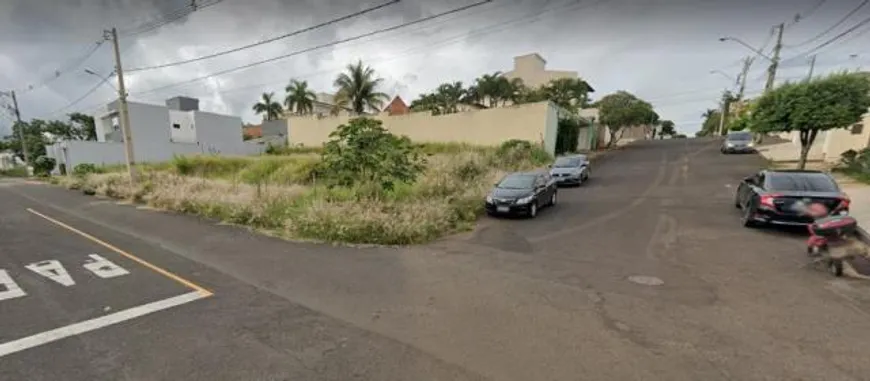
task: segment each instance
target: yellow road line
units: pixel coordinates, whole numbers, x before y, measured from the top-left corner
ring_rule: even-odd
[[[181,284],[197,291],[204,296],[210,296],[214,294],[205,288],[183,278],[125,251],[118,248],[89,234],[75,228],[67,224],[45,215],[30,208],[26,208],[27,211],[57,225],[77,234],[91,241],[109,249],[133,261]]]

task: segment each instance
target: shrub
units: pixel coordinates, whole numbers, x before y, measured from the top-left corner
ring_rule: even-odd
[[[408,138],[395,136],[383,128],[380,121],[367,118],[355,118],[347,124],[341,125],[329,135],[332,139],[324,147],[321,170],[325,179],[334,185],[349,186],[360,183],[369,184],[379,184],[383,189],[391,190],[397,182],[412,183],[425,168],[424,162]]]
[[[588,125],[585,121],[573,118],[565,118],[559,120],[558,125],[555,152],[558,155],[567,152],[576,152],[578,147],[578,141],[581,128]]]
[[[0,176],[15,177],[28,177],[28,170],[26,166],[16,166],[9,169],[4,170],[0,170]]]
[[[77,164],[73,169],[73,175],[81,177],[82,176],[93,173],[103,173],[104,171],[98,167],[93,164],[87,163]]]
[[[40,176],[46,176],[50,175],[51,171],[56,167],[56,160],[53,158],[45,156],[40,156],[33,162],[33,170],[35,175]]]
[[[505,142],[498,148],[491,163],[495,167],[508,170],[516,170],[543,165],[552,161],[552,156],[541,148],[528,141],[513,139]]]

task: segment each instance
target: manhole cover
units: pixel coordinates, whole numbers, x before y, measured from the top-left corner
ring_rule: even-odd
[[[649,286],[659,286],[665,283],[659,278],[651,276],[637,275],[629,276],[628,279],[630,281],[637,284]]]

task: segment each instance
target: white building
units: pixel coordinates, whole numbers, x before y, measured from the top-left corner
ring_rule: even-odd
[[[178,97],[167,100],[165,106],[133,102],[128,102],[130,125],[135,162],[161,162],[170,160],[176,155],[199,154],[248,155],[261,153],[265,146],[242,141],[242,118],[200,111],[198,107],[198,100],[191,98]],[[47,146],[47,154],[71,170],[78,164],[87,163],[101,165],[120,164],[125,162],[123,139],[119,121],[118,102],[115,101],[100,109],[94,116],[97,141],[83,141],[71,140],[63,141]]]

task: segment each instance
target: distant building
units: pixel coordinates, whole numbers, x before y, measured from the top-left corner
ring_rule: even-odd
[[[262,145],[243,142],[241,117],[218,114],[199,110],[199,101],[193,98],[178,97],[166,100],[166,105],[155,105],[128,101],[128,110],[134,155],[136,162],[163,162],[171,159],[176,155],[199,154],[246,155],[262,152]],[[59,164],[65,164],[70,169],[79,164],[86,163],[100,165],[125,163],[124,140],[119,121],[118,101],[114,101],[106,105],[94,115],[97,141],[87,141],[67,140],[57,142],[46,147],[48,156],[55,158]]]
[[[402,115],[410,113],[410,109],[409,107],[400,96],[395,96],[391,102],[387,105],[383,111],[387,113],[392,116],[395,115]]]
[[[514,65],[513,69],[504,73],[503,76],[509,79],[521,79],[525,85],[531,88],[536,88],[546,84],[555,79],[565,78],[574,79],[579,78],[577,71],[546,70],[546,60],[536,53],[532,53],[526,55],[514,57]],[[590,88],[590,92],[595,90]]]

